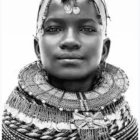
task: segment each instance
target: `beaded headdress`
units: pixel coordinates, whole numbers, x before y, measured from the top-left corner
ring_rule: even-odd
[[[43,24],[48,15],[49,10],[52,0],[41,0],[41,2],[39,6],[37,21],[37,26],[36,35],[38,35],[38,33],[43,33]],[[86,1],[90,4],[94,4],[93,5],[96,9],[97,15],[99,19],[101,19],[103,25],[103,22],[105,22],[106,30],[106,34],[107,32],[107,22],[108,18],[110,18],[108,14],[107,8],[105,0],[88,0]],[[64,5],[64,9],[67,14],[71,14],[71,13],[75,14],[79,14],[80,12],[80,8],[78,7],[77,0],[58,0],[58,2],[62,3]]]

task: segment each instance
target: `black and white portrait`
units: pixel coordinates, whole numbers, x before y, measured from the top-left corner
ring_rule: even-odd
[[[80,140],[138,140],[138,129],[140,121],[140,85],[139,87],[140,79],[140,26],[140,0],[119,0],[115,1],[103,0],[24,0],[21,1],[17,0],[1,0],[0,5],[0,75],[1,107],[0,114],[2,118],[1,130],[1,136],[2,140],[12,140],[17,139],[34,140],[56,140],[54,139]]]

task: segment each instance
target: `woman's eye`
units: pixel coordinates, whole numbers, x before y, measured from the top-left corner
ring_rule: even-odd
[[[97,32],[97,30],[93,27],[86,27],[84,26],[80,28],[80,31],[83,32],[90,33]]]
[[[45,27],[44,31],[50,33],[57,33],[62,31],[64,29],[62,27],[58,26],[50,26],[46,28]]]

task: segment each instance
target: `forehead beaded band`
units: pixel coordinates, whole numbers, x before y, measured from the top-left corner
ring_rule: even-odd
[[[52,0],[42,0],[40,4],[38,12],[37,22],[36,37],[38,34],[39,33],[43,34],[44,30],[43,31],[43,26],[44,22],[48,15],[50,6],[52,2]],[[110,18],[108,14],[107,7],[105,1],[106,0],[88,0],[86,1],[90,4],[94,4],[92,5],[96,8],[97,16],[100,20],[101,18],[101,23],[102,25],[104,21],[106,25],[106,33],[104,34],[107,34],[107,22],[108,18]],[[64,7],[64,9],[67,15],[68,14],[72,14],[72,13],[76,15],[80,14],[80,7],[78,7],[78,3],[77,0],[58,0],[58,2],[62,3]]]

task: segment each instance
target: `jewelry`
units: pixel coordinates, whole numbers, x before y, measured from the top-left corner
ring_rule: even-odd
[[[107,64],[105,61],[106,60],[101,60],[100,65],[99,64],[100,70],[101,68],[103,72],[106,70]]]
[[[122,129],[123,130],[113,135],[114,138],[118,139],[119,138],[121,140],[126,139],[130,139],[131,140],[131,136],[132,138],[133,136],[134,135],[134,140],[135,139],[137,139],[138,138],[138,128],[136,121],[134,118],[132,118],[129,124]],[[135,134],[137,134],[137,135],[135,135],[133,133],[135,132]]]
[[[42,0],[39,7],[40,7],[38,12],[37,27],[36,32],[36,36],[37,36],[39,32],[42,36],[44,34],[43,25],[44,22],[47,16],[48,16],[50,4],[51,4],[52,0]]]
[[[38,12],[37,27],[36,31],[36,35],[38,35],[38,33],[43,34],[44,34],[44,32],[42,28],[42,26],[44,22],[44,21],[47,17],[49,10],[50,5],[52,0],[42,0],[39,7],[40,7]],[[91,1],[94,5],[96,9],[96,10],[102,19],[106,19],[106,26],[107,26],[107,21],[108,17],[110,20],[110,17],[108,13],[107,7],[105,1],[101,0],[89,0],[90,3]],[[71,0],[73,3],[73,7],[70,3],[70,1],[62,1],[62,2],[64,5],[64,9],[67,14],[71,14],[72,13],[76,14],[76,15],[80,13],[80,9],[77,5],[77,1],[75,0]],[[106,27],[106,31],[105,33],[107,36],[107,27]],[[105,15],[105,18],[101,17]],[[102,5],[102,7],[100,6],[98,5]],[[101,10],[102,9],[104,10]]]
[[[72,8],[70,4],[66,4],[64,7],[64,9],[67,14],[71,14],[73,9]]]
[[[50,85],[46,79],[47,76],[45,72],[40,71],[40,70],[37,65],[37,62],[34,63],[26,67],[19,75],[19,85],[28,95],[31,94],[35,98],[36,98],[41,101],[49,104],[58,108],[63,108],[64,110],[73,111],[77,109],[80,111],[80,110],[84,111],[93,110],[99,110],[101,107],[111,103],[113,99],[118,99],[120,98],[122,93],[124,93],[127,89],[129,84],[128,79],[124,72],[120,69],[113,66],[109,64],[106,64],[106,68],[104,72],[102,73],[103,79],[104,80],[100,82],[102,83],[96,87],[92,90],[88,92],[80,93],[72,93],[65,91],[60,90]],[[78,98],[82,96],[80,95],[84,96],[82,98]]]
[[[114,89],[114,86],[112,87],[113,82],[110,81],[113,79],[108,78],[105,75],[103,75],[104,79],[101,84],[94,89],[93,88],[94,91],[82,93],[73,93],[65,92],[55,88],[48,84],[45,77],[44,78],[45,73],[42,73],[38,67],[36,62],[34,62],[22,70],[19,75],[19,88],[15,89],[15,90],[8,100],[7,102],[12,108],[16,108],[19,112],[22,112],[28,116],[34,118],[34,114],[38,118],[43,121],[47,121],[49,120],[57,122],[65,121],[68,122],[72,117],[72,112],[86,111],[88,115],[89,113],[87,112],[92,111],[100,111],[104,116],[107,115],[114,113],[122,104],[124,100],[122,96],[120,90],[117,94],[115,93],[114,95],[114,90],[111,92],[111,87]],[[112,71],[111,65],[107,64],[106,70],[104,73],[111,68]],[[126,84],[124,80],[124,76],[121,80],[124,82],[123,89],[124,91],[125,84]],[[110,96],[110,94],[114,97],[109,100],[110,101],[107,101]],[[101,89],[104,92],[105,89],[105,94],[100,91]],[[32,103],[27,100],[31,100],[32,98]],[[41,103],[41,106],[38,105],[38,101],[40,105]],[[69,112],[67,114],[65,110]],[[120,75],[119,73],[119,78],[121,78]],[[107,78],[109,80],[104,80]],[[114,71],[113,69],[113,73],[115,74]],[[112,66],[112,67],[116,69],[116,68]],[[117,72],[118,74],[118,70],[117,68]],[[101,86],[105,86],[104,88]],[[107,85],[109,85],[109,89],[108,87]],[[107,87],[107,91],[106,89],[105,87]],[[99,95],[99,91],[101,92]],[[103,98],[99,97],[103,96]],[[60,113],[60,117],[58,117],[59,115]],[[44,115],[46,116],[44,119]],[[28,79],[25,78],[28,77]],[[43,113],[46,112],[45,114]],[[59,119],[62,118],[64,119]]]
[[[64,3],[64,9],[67,14],[75,13],[74,14],[76,15],[80,13],[80,9],[77,4],[77,1],[76,0],[72,0],[73,4],[73,7],[72,5],[69,1],[69,4],[68,1],[65,5]]]
[[[73,13],[76,14],[76,15],[80,13],[80,8],[78,7],[77,0],[74,1]]]
[[[104,117],[101,112],[98,112],[94,114],[90,113],[87,115],[88,114],[84,115],[79,114],[81,113],[76,113],[74,112],[73,114],[74,122],[78,130],[79,129],[89,129],[93,128],[94,129],[101,128],[106,126],[107,122],[104,121]]]
[[[100,18],[98,19],[101,19],[101,22],[99,23],[103,24],[104,21],[106,26],[105,30],[105,34],[107,37],[107,31],[108,19],[111,19],[108,12],[105,0],[89,0],[89,2],[93,3],[93,4],[95,7],[98,15],[96,16]]]
[[[73,13],[77,15],[78,14],[80,13],[80,8],[78,7],[73,7]]]
[[[57,89],[49,84],[45,77],[47,75],[38,66],[37,61],[25,67],[20,73],[19,76],[19,86],[13,92],[9,98],[7,102],[7,111],[13,114],[12,109],[15,109],[17,113],[16,114],[12,121],[3,120],[8,127],[10,132],[17,127],[12,123],[19,119],[23,123],[27,122],[28,125],[32,125],[31,134],[27,133],[27,140],[29,137],[48,138],[41,133],[44,129],[48,135],[48,131],[54,131],[58,134],[64,131],[69,134],[74,133],[77,139],[80,135],[81,140],[100,139],[109,139],[114,140],[119,137],[124,138],[124,135],[129,138],[132,137],[131,132],[133,132],[133,137],[137,137],[137,127],[135,123],[130,126],[131,121],[132,123],[132,117],[129,111],[129,107],[124,103],[124,98],[121,94],[127,90],[128,86],[128,81],[127,77],[124,72],[120,69],[108,64],[99,66],[105,71],[102,71],[103,81],[90,92],[78,93],[71,93]],[[14,133],[18,136],[20,135],[17,132],[23,133],[27,130],[19,129]],[[66,126],[67,127],[61,127],[61,123]],[[5,119],[9,119],[9,117],[5,117]],[[37,128],[33,128],[34,124]],[[12,137],[14,135],[7,134]],[[67,128],[67,131],[62,129]],[[127,130],[127,134],[125,130]],[[56,135],[54,139],[57,137]],[[16,123],[19,124],[20,122]],[[6,133],[3,134],[6,135]]]
[[[78,132],[80,135],[81,140],[90,140],[94,138],[95,139],[100,139],[100,138],[105,140],[108,139],[114,140],[133,139],[138,139],[138,128],[136,122],[134,118],[132,118],[129,124],[123,128],[118,132],[114,134],[109,135],[107,128],[96,129],[89,129],[71,130],[69,131],[64,129],[59,132],[59,131],[52,129],[40,129],[35,126],[32,124],[27,124],[22,121],[17,120],[16,118],[12,118],[11,114],[6,111],[4,113],[5,118],[3,119],[2,130],[3,130],[2,135],[2,139],[5,140],[17,139],[18,138],[20,140],[24,139],[29,140],[33,140],[34,138],[39,139],[46,139],[49,137],[51,137],[53,139],[69,138],[73,139],[75,138],[79,139],[79,137]],[[102,137],[102,138],[100,137],[101,135]]]
[[[100,139],[106,140],[110,139],[110,137],[108,133],[107,128],[101,128],[99,129],[81,129],[80,128],[79,133],[81,140],[95,140],[93,139],[97,140],[101,140]]]
[[[43,69],[41,60],[40,59],[37,61],[37,65],[40,70],[42,70]]]
[[[69,123],[70,120],[76,124],[80,125],[80,121],[83,125],[83,122],[86,126],[86,121],[92,128],[92,124],[87,122],[92,122],[90,121],[94,120],[94,122],[93,126],[97,125],[98,127],[101,122],[101,126],[106,124],[107,120],[106,116],[114,114],[112,113],[111,112],[113,108],[109,107],[111,106],[111,104],[106,106],[97,112],[92,111],[84,112],[84,114],[83,115],[79,114],[78,110],[76,110],[73,112],[69,111],[59,110],[59,109],[54,107],[47,104],[41,103],[32,97],[28,97],[27,94],[21,91],[17,88],[17,90],[16,88],[12,94],[11,95],[9,100],[8,98],[7,107],[4,109],[7,109],[7,111],[13,113],[13,109],[18,111],[15,112],[18,112],[16,116],[17,117],[23,119],[24,117],[24,121],[28,119],[28,118],[37,119],[44,123],[45,122],[49,123],[50,121],[55,123],[59,123],[63,122],[65,123]],[[118,107],[118,110],[124,106],[124,100],[121,104],[119,100],[117,101],[116,101],[116,105],[114,110],[116,110],[116,112]],[[122,113],[123,116],[122,121],[125,116],[129,116],[131,115],[127,113],[126,115],[124,114],[125,110]],[[107,107],[109,111],[107,113],[106,109]],[[125,105],[126,107],[127,110],[128,108],[128,106]],[[15,102],[16,100],[16,104],[12,104]],[[119,119],[121,118],[119,115]],[[13,108],[12,110],[10,109]],[[114,119],[116,118],[111,118]],[[122,100],[121,98],[120,100]],[[72,117],[73,115],[74,117]],[[74,120],[72,119],[74,118]],[[118,105],[117,103],[118,102]],[[93,114],[95,115],[92,115]],[[29,121],[28,122],[29,124]]]

